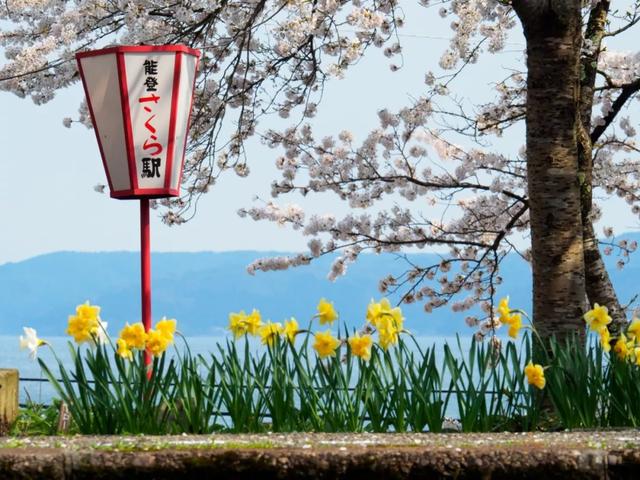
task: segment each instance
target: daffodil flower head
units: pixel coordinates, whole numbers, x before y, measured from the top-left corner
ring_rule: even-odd
[[[327,324],[332,325],[334,321],[339,317],[334,307],[333,302],[329,302],[325,299],[321,298],[317,306],[317,313],[316,315],[319,319],[321,325]]]
[[[158,330],[151,329],[147,332],[146,347],[147,351],[156,357],[160,357],[166,350],[170,343],[166,337]]]
[[[76,315],[70,315],[68,318],[68,325],[66,333],[73,337],[76,343],[80,343],[87,342],[92,340],[92,334],[97,332],[99,325],[97,319],[92,319],[88,317]]]
[[[379,343],[382,348],[386,350],[393,345],[398,344],[398,333],[394,330],[379,330]]]
[[[373,300],[369,305],[367,311],[367,321],[378,329],[383,328],[388,324],[389,320],[391,320],[397,330],[402,330],[403,326],[404,320],[400,307],[393,308],[388,299],[384,298],[378,303],[374,303]]]
[[[509,323],[509,322],[505,320],[510,314],[511,310],[509,306],[509,296],[507,296],[502,298],[499,302],[498,309],[498,314],[501,322],[504,323]]]
[[[90,305],[90,302],[88,300],[83,304],[76,306],[76,315],[80,317],[95,321],[99,318],[100,311],[100,307],[95,305]]]
[[[627,333],[632,340],[640,340],[640,319],[634,318],[630,324],[627,330]]]
[[[404,318],[400,307],[395,307],[390,310],[390,314],[391,316],[396,329],[399,331],[403,330],[404,322]]]
[[[106,323],[102,322],[99,316],[100,310],[100,306],[90,305],[89,301],[76,307],[76,314],[68,316],[68,327],[66,333],[73,337],[77,344],[90,341],[106,341]]]
[[[629,351],[630,351],[627,338],[624,333],[621,333],[613,347],[613,351],[620,360],[625,360],[629,355]]]
[[[259,332],[261,339],[262,344],[270,346],[270,347],[274,345],[276,341],[279,336],[284,334],[284,329],[280,323],[275,323],[270,321],[260,327]]]
[[[35,329],[28,327],[23,327],[24,335],[19,337],[20,349],[29,349],[29,355],[31,360],[35,360],[37,356],[37,351],[39,347],[44,345],[47,343],[38,337]]]
[[[510,326],[509,327],[508,334],[511,338],[516,339],[520,330],[522,327],[522,318],[519,313],[509,314],[506,318],[510,321],[506,323]]]
[[[381,303],[376,303],[372,299],[367,308],[366,319],[369,323],[375,327],[377,327],[377,321],[380,316],[382,311],[382,307]]]
[[[373,342],[371,335],[366,334],[361,336],[357,334],[348,339],[348,343],[350,347],[351,351],[353,355],[360,358],[365,361],[369,361],[371,357],[371,350]]]
[[[583,317],[589,328],[593,331],[598,332],[604,327],[611,323],[612,319],[608,314],[608,310],[606,306],[601,306],[597,303],[595,303],[593,309],[592,309],[585,313]]]
[[[291,320],[285,321],[284,330],[284,334],[287,338],[289,342],[294,343],[295,337],[299,331],[299,327],[298,323],[295,318],[291,317]]]
[[[597,331],[600,337],[600,343],[602,348],[605,352],[609,352],[611,350],[610,339],[611,341],[610,333],[607,327],[606,326]]]
[[[257,335],[259,329],[262,325],[261,316],[260,312],[256,309],[253,309],[251,314],[247,315],[245,319],[246,326],[248,334],[253,335]]]
[[[156,330],[158,331],[168,339],[169,343],[173,342],[174,335],[177,327],[177,323],[175,319],[168,319],[164,316],[156,325]]]
[[[146,345],[147,335],[143,325],[140,321],[130,326],[127,322],[124,328],[120,331],[119,340],[122,340],[126,345],[127,349],[134,349],[143,350]]]
[[[320,358],[324,358],[329,356],[334,357],[336,356],[336,351],[340,345],[340,341],[335,337],[332,334],[330,330],[323,332],[317,332],[314,337],[315,340],[313,344],[313,348],[317,353]]]
[[[122,338],[118,338],[116,342],[117,348],[117,354],[121,357],[130,361],[133,360],[133,355],[132,351],[127,344],[127,342]]]
[[[515,313],[510,313],[506,315],[499,315],[498,317],[494,317],[494,321],[497,323],[496,328],[503,324],[507,325],[518,324],[522,325],[522,317],[520,313],[514,312]]]
[[[380,346],[386,351],[390,346],[398,343],[400,330],[397,326],[395,319],[389,316],[383,316],[378,319],[378,328],[377,326]]]
[[[528,383],[534,386],[539,389],[544,389],[546,382],[544,374],[544,370],[542,366],[538,364],[534,364],[530,361],[528,365],[525,368],[525,374],[527,378]]]
[[[246,320],[247,316],[243,309],[242,311],[235,313],[229,313],[229,330],[233,333],[235,340],[245,335],[248,332]]]

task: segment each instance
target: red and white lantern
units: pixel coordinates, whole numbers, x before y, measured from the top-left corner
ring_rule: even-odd
[[[181,45],[162,46],[121,46],[79,53],[76,56],[92,120],[109,185],[111,197],[120,199],[169,197],[179,196],[183,163],[197,67],[200,51]]]

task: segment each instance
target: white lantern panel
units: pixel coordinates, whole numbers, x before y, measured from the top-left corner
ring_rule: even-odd
[[[82,68],[87,96],[90,101],[93,120],[106,168],[112,190],[127,190],[131,188],[123,123],[123,116],[116,56],[116,53],[107,55],[83,57],[80,61]]]
[[[180,188],[182,164],[185,149],[189,119],[191,108],[193,91],[196,69],[198,58],[194,56],[178,53],[181,62],[181,66],[179,80],[179,98],[176,106],[175,119],[175,131],[174,148],[171,178],[171,189],[176,190]]]
[[[169,141],[172,99],[176,52],[146,53],[126,53],[124,57],[130,116],[134,159],[138,189],[165,189],[165,180],[168,163],[173,161],[172,148],[169,156],[171,145]]]

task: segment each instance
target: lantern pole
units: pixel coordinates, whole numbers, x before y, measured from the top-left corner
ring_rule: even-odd
[[[141,244],[141,294],[142,320],[146,333],[151,329],[151,266],[150,245],[149,198],[140,198],[140,222]],[[151,356],[149,351],[145,350],[145,365],[151,364]]]

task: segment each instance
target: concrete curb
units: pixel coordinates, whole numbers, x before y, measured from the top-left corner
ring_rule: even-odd
[[[18,439],[8,439],[0,444],[0,478],[23,479],[196,479],[367,479],[438,479],[442,478],[471,479],[640,479],[640,433],[635,431],[605,433],[583,432],[571,434],[427,435],[309,435],[299,434],[272,436],[120,437],[76,437],[62,440],[65,444],[60,446],[58,437],[37,440],[17,445]],[[261,441],[265,446],[261,448],[249,447]],[[46,445],[47,441],[55,441],[57,446]],[[398,443],[401,439],[405,441],[413,439],[413,443]]]

